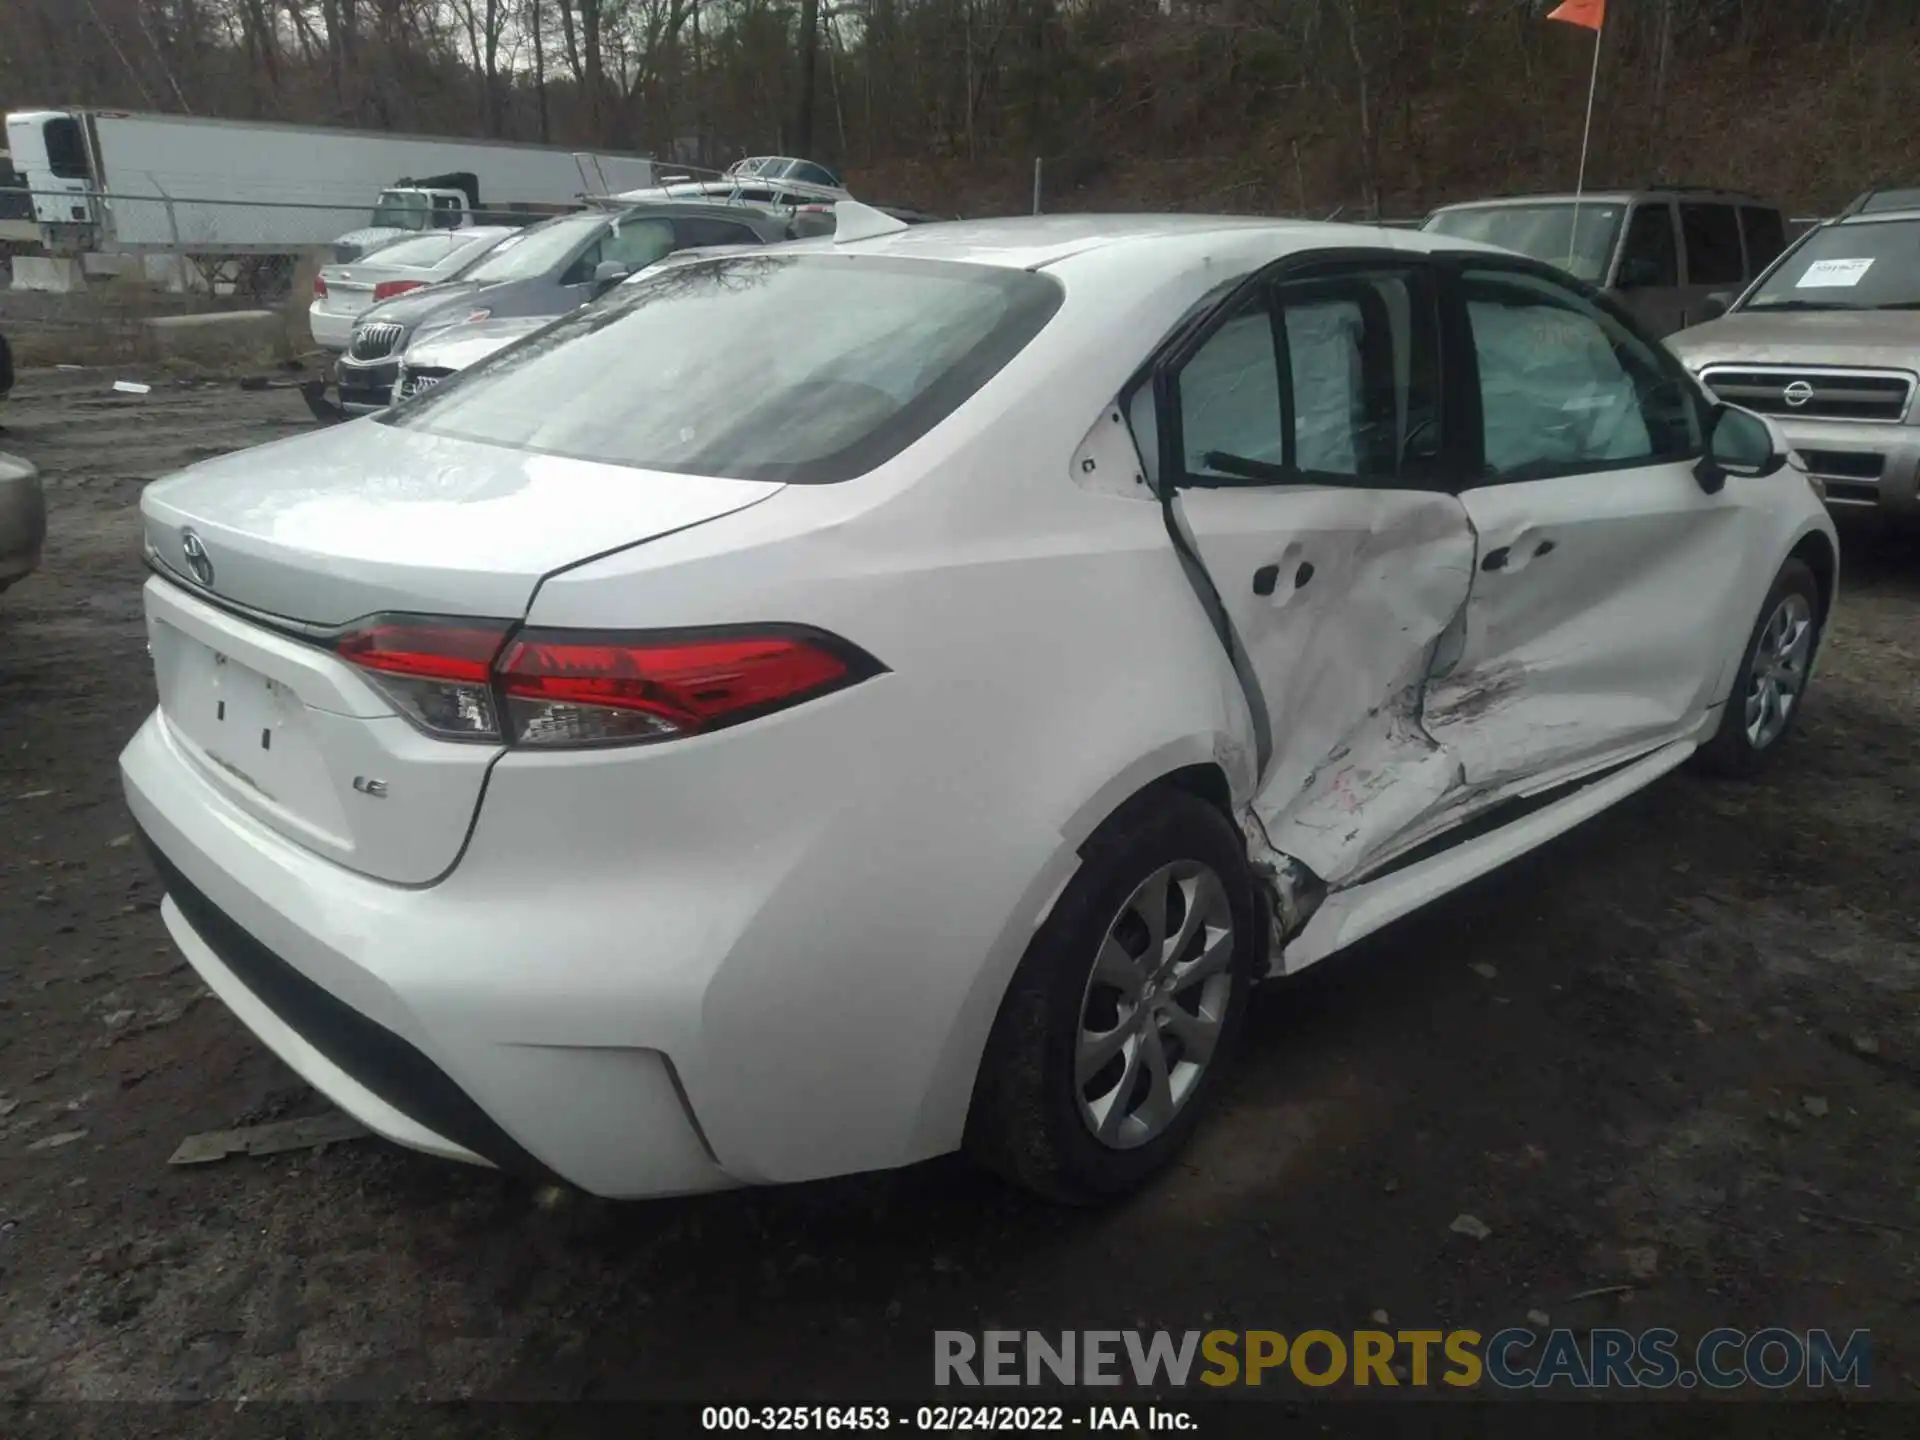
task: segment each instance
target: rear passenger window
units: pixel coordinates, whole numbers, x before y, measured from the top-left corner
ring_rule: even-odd
[[[1739,223],[1735,208],[1726,204],[1684,203],[1680,206],[1688,269],[1688,283],[1693,286],[1736,284],[1745,278]]]
[[[1743,207],[1740,212],[1747,250],[1749,277],[1759,275],[1784,250],[1786,242],[1784,222],[1779,211],[1756,207]]]
[[[755,231],[741,223],[702,217],[687,217],[674,220],[678,247],[685,248],[730,245],[745,245],[757,243],[759,238]]]
[[[1255,484],[1349,478],[1421,486],[1435,477],[1442,446],[1436,304],[1426,271],[1385,269],[1285,281],[1223,324],[1183,366],[1177,378],[1183,462],[1187,474]]]
[[[1278,288],[1288,375],[1288,409],[1294,431],[1294,466],[1312,474],[1418,482],[1439,461],[1441,442],[1436,309],[1422,271],[1361,272],[1289,282]]]

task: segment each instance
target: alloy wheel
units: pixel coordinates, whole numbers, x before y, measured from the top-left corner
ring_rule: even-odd
[[[1218,873],[1201,862],[1181,861],[1160,867],[1143,880],[1109,923],[1082,997],[1075,1055],[1074,1089],[1081,1117],[1096,1140],[1113,1149],[1132,1149],[1162,1135],[1194,1092],[1214,1054],[1233,994],[1234,921],[1227,891]]]
[[[1790,592],[1782,597],[1759,634],[1750,670],[1750,681],[1745,703],[1745,731],[1753,750],[1764,750],[1780,737],[1807,682],[1813,650],[1814,626],[1811,605],[1803,595]]]

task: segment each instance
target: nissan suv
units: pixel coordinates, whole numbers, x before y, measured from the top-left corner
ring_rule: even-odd
[[[1870,191],[1839,217],[1808,232],[1743,294],[1716,298],[1724,315],[1668,338],[1668,345],[1718,399],[1766,415],[1777,423],[1835,507],[1873,507],[1892,517],[1920,521],[1920,419],[1913,401],[1920,370],[1920,189]]]

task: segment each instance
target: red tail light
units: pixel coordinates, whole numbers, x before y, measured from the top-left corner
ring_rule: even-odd
[[[772,713],[862,681],[885,668],[863,651],[824,632],[793,626],[739,627],[708,631],[629,633],[525,630],[509,639],[506,622],[441,620],[428,617],[381,616],[338,640],[335,647],[420,728],[440,738],[500,742],[543,748],[615,745],[663,740],[714,730]]]
[[[316,274],[313,284],[313,294],[316,299],[326,298],[329,293],[328,286],[323,276]]]
[[[335,648],[342,657],[368,673],[368,679],[420,728],[441,738],[498,742],[501,734],[490,666],[510,629],[503,621],[443,621],[423,617],[381,616],[339,639]]]
[[[834,637],[795,626],[626,636],[530,630],[512,640],[497,665],[515,743],[545,746],[593,745],[662,739],[707,731],[765,715],[868,678],[882,668],[868,656]]]
[[[373,299],[376,303],[424,286],[426,282],[419,280],[380,281],[374,288]]]

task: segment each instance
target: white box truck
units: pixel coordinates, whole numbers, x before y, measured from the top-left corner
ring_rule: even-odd
[[[470,212],[536,212],[568,207],[585,195],[652,183],[653,165],[645,157],[567,151],[539,146],[108,110],[22,110],[5,116],[12,163],[27,182],[41,242],[53,254],[172,252],[187,257],[290,256],[330,246],[346,232],[367,229],[377,210],[384,230],[432,226],[437,195],[440,224],[463,221]],[[445,187],[414,183],[412,175],[457,181]]]

